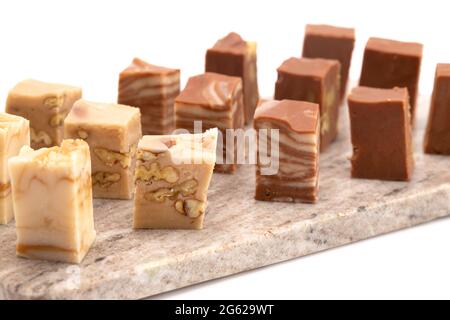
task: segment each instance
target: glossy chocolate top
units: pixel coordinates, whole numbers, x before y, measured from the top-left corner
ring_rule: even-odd
[[[366,50],[368,49],[370,50],[388,53],[405,55],[410,56],[422,57],[423,45],[419,43],[408,42],[404,42],[379,38],[373,37],[368,40],[366,46]]]
[[[178,69],[174,69],[153,65],[148,63],[138,58],[134,58],[130,66],[121,72],[121,76],[133,75],[137,74],[144,75],[161,75],[161,74],[165,75],[174,73],[178,73],[179,71]]]
[[[214,48],[208,49],[210,50],[224,52],[229,52],[237,54],[244,53],[246,50],[247,45],[245,41],[243,40],[239,34],[232,32],[228,34],[228,35],[221,39],[217,41],[213,47]]]
[[[313,35],[325,37],[355,39],[355,29],[351,28],[338,27],[334,26],[326,25],[317,25],[307,24],[305,30],[305,34],[308,35]]]
[[[395,101],[408,103],[409,96],[407,88],[380,89],[360,86],[353,89],[350,94],[348,98],[349,101],[364,103],[382,103]]]
[[[450,64],[446,64],[440,63],[436,65],[436,75],[439,77],[450,77]]]
[[[331,68],[339,64],[338,60],[332,60],[316,58],[313,59],[309,58],[297,58],[293,57],[283,62],[281,66],[277,69],[278,71],[295,75],[312,76],[318,77],[322,78],[325,77]]]

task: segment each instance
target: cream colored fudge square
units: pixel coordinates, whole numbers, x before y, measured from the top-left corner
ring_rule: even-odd
[[[30,121],[31,147],[35,149],[53,146],[59,146],[63,138],[63,122],[75,102],[81,98],[82,94],[82,90],[76,87],[60,84],[47,83],[34,80],[26,80],[19,83],[9,92],[6,105],[6,112],[12,114],[24,117]]]
[[[192,134],[157,136],[144,136],[138,146],[136,171],[135,173],[136,189],[134,213],[134,228],[169,229],[202,229],[207,202],[207,194],[216,159],[216,150],[218,129],[211,129],[202,134]]]
[[[14,216],[13,211],[10,180],[8,166],[8,159],[19,154],[20,149],[24,146],[29,146],[30,142],[29,121],[21,117],[4,113],[0,113],[0,224],[6,224],[12,220]]]
[[[80,138],[85,140],[89,145],[91,151],[92,167],[93,193],[95,198],[126,199],[132,199],[134,188],[133,178],[136,158],[136,150],[137,144],[142,135],[140,112],[138,108],[122,105],[91,102],[84,100],[80,100],[75,103],[64,124],[66,138]]]
[[[24,146],[18,156],[11,158],[9,162],[17,235],[17,255],[28,258],[75,263],[80,263],[94,241],[96,234],[94,227],[91,176],[89,146],[82,140],[63,140],[61,147],[43,148],[36,150]]]

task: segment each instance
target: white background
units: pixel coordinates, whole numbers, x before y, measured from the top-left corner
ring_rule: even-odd
[[[448,6],[443,0],[413,1],[317,1],[246,1],[242,0],[202,1],[189,0],[181,1],[111,1],[48,1],[1,1],[0,7],[0,101],[4,103],[8,91],[16,82],[28,78],[82,86],[87,99],[107,102],[116,100],[118,74],[136,55],[152,63],[182,69],[182,86],[188,77],[203,72],[205,50],[219,38],[231,31],[238,31],[245,39],[258,41],[258,50],[260,91],[263,96],[272,96],[276,74],[275,70],[286,57],[300,56],[304,25],[308,23],[325,23],[357,28],[357,39],[350,76],[354,80],[358,80],[364,44],[370,35],[400,40],[422,42],[425,46],[420,88],[422,95],[429,95],[432,88],[434,70],[436,62],[450,62],[450,52]],[[450,220],[444,220],[281,264],[165,294],[161,298],[205,299],[226,298],[294,299],[301,298],[450,298]]]

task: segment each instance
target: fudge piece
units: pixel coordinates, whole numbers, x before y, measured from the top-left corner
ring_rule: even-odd
[[[9,223],[14,218],[10,179],[8,167],[8,162],[9,158],[18,155],[20,150],[24,146],[29,146],[30,142],[29,121],[21,117],[4,113],[0,113],[0,225]]]
[[[430,110],[425,136],[424,145],[425,153],[436,154],[450,155],[450,64],[438,64],[436,68],[435,78]]]
[[[217,129],[211,129],[202,134],[187,134],[160,136],[144,136],[138,145],[137,164],[135,177],[136,187],[134,214],[134,228],[169,229],[202,229],[207,201],[207,192],[212,175],[216,157]]]
[[[281,100],[286,99],[310,102],[320,104],[321,151],[325,150],[328,145],[335,140],[338,130],[338,119],[340,99],[340,63],[336,60],[300,58],[291,58],[283,62],[283,63],[278,69],[278,78],[275,87],[275,100]]]
[[[206,51],[205,71],[218,73],[242,78],[245,123],[249,123],[252,119],[259,99],[259,95],[257,77],[257,64],[256,43],[244,41],[238,33],[230,33],[225,37],[216,42],[214,46]]]
[[[306,25],[303,47],[303,57],[312,58],[334,59],[339,61],[341,65],[340,81],[341,101],[345,95],[351,61],[355,40],[355,30],[352,28],[345,28],[326,25]]]
[[[380,88],[406,87],[408,89],[410,100],[411,121],[414,122],[416,104],[423,47],[420,43],[411,43],[375,38],[370,38],[367,43],[364,54],[363,63],[360,79],[360,86]]]
[[[242,93],[242,81],[240,78],[223,75],[215,73],[207,73],[192,77],[188,81],[185,88],[175,100],[175,119],[177,128],[187,130],[191,133],[197,133],[195,129],[195,121],[201,121],[201,125],[203,129],[218,128],[224,137],[221,150],[218,150],[216,171],[226,173],[234,173],[237,169],[236,158],[237,160],[236,136],[226,132],[229,129],[234,129],[243,128],[244,122],[244,115]],[[231,139],[235,141],[228,141]]]
[[[9,167],[11,178],[17,237],[17,255],[28,258],[74,263],[80,263],[88,251],[95,239],[96,233],[94,227],[90,160],[89,147],[83,140],[63,140],[60,147],[43,148],[36,150],[24,146],[17,157],[10,158]]]
[[[119,86],[118,103],[138,107],[141,112],[142,130],[144,134],[170,134],[174,129],[174,100],[180,91],[180,71],[177,69],[173,69],[152,65],[142,60],[135,58],[130,66],[120,73]]]
[[[89,145],[91,153],[93,190],[94,198],[125,199],[132,199],[134,186],[133,179],[135,165],[137,144],[142,135],[140,113],[138,108],[121,105],[90,102],[85,100],[80,100],[75,103],[64,124],[66,138],[80,138],[86,141]]]
[[[315,203],[318,198],[318,170],[320,135],[320,116],[319,105],[313,103],[289,100],[269,101],[256,108],[254,126],[258,133],[258,160],[256,174],[256,187],[255,200],[272,201]],[[277,173],[265,172],[263,168],[269,165],[261,160],[263,150],[269,150],[267,157],[278,156],[279,166]],[[279,141],[279,147],[278,154],[272,155],[272,139]],[[277,136],[272,136],[274,130],[278,130]]]
[[[411,126],[409,108],[409,97],[407,88],[380,89],[365,87],[358,87],[353,89],[348,99],[351,129],[351,139],[353,147],[353,155],[351,159],[352,168],[351,173],[352,177],[357,178],[402,181],[411,180],[414,164],[413,159]]]
[[[25,80],[16,85],[9,93],[6,104],[6,112],[12,114],[24,117],[30,121],[31,147],[35,149],[60,145],[63,138],[63,122],[75,102],[81,98],[83,92],[80,88],[59,84],[46,83],[34,80]]]

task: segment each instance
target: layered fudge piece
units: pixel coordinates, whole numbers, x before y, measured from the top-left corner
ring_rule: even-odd
[[[20,150],[24,146],[29,146],[30,144],[29,121],[21,117],[4,113],[0,113],[0,225],[9,223],[14,218],[11,191],[10,177],[8,167],[8,160],[12,157],[18,155]]]
[[[82,91],[80,88],[59,84],[46,83],[34,80],[25,80],[16,85],[9,93],[6,104],[6,112],[12,114],[24,117],[30,121],[31,147],[36,149],[40,148],[60,145],[64,135],[63,125],[64,119],[70,111],[74,103],[82,97]]]
[[[223,136],[222,150],[218,150],[218,156],[216,170],[217,172],[232,173],[237,170],[237,149],[235,146],[236,135],[229,131],[227,135],[227,129],[236,129],[243,128],[244,122],[244,115],[242,93],[242,80],[237,77],[233,77],[215,73],[206,73],[201,75],[195,76],[190,78],[185,88],[175,100],[175,111],[176,127],[179,129],[185,129],[192,133],[197,133],[195,129],[195,122],[200,121],[203,129],[219,128]]]
[[[17,240],[17,255],[28,258],[48,260],[72,263],[80,263],[95,240],[96,234],[94,227],[90,160],[89,147],[83,140],[63,140],[60,147],[42,148],[36,151],[26,146],[22,148],[19,155],[10,159],[9,164],[16,222]]]
[[[409,108],[409,98],[407,88],[380,89],[365,87],[358,87],[353,89],[348,99],[351,129],[351,139],[353,147],[353,154],[351,158],[351,175],[355,178],[402,181],[411,180],[414,166],[411,127]]]
[[[430,110],[424,143],[425,153],[436,154],[450,155],[450,64],[438,64],[436,68],[435,78]]]
[[[334,59],[339,61],[341,65],[340,82],[341,100],[345,96],[350,66],[355,40],[355,30],[352,28],[347,28],[324,25],[306,25],[303,47],[303,57],[312,58]]]
[[[302,58],[291,58],[283,62],[283,63],[278,69],[278,78],[275,87],[275,99],[278,100],[288,99],[316,103],[320,105],[320,109],[321,151],[325,150],[328,145],[335,140],[338,132],[338,119],[340,99],[340,63],[336,60]]]
[[[91,153],[93,192],[95,198],[126,199],[132,199],[134,186],[133,179],[136,157],[136,150],[137,144],[142,135],[140,113],[139,108],[121,105],[91,102],[84,100],[80,100],[75,103],[64,124],[66,138],[77,138],[85,140],[89,145]]]
[[[320,120],[319,105],[313,103],[289,100],[269,101],[258,107],[255,113],[254,126],[259,133],[258,146],[258,160],[256,174],[256,188],[255,199],[259,200],[272,201],[315,203],[318,198],[318,170],[320,135]],[[277,173],[265,172],[264,167],[269,164],[262,161],[262,150],[268,150],[268,158],[278,157],[279,168]],[[277,139],[279,143],[278,154],[272,154],[272,139]],[[277,136],[272,137],[274,130],[278,130]]]
[[[360,86],[380,88],[407,87],[409,92],[411,111],[411,121],[414,122],[414,118],[418,91],[418,87],[423,47],[420,43],[410,43],[390,40],[377,38],[370,38],[367,43],[364,54],[363,63],[360,79]]]
[[[134,228],[169,229],[202,229],[207,202],[207,192],[212,175],[216,157],[217,129],[211,129],[202,134],[186,134],[162,136],[144,136],[138,146],[137,164],[135,177],[136,185],[134,216]]]
[[[259,94],[257,78],[257,62],[256,43],[245,41],[236,33],[232,32],[225,37],[219,40],[211,49],[207,50],[206,56],[205,69],[206,72],[213,72],[232,76],[241,77],[243,82],[243,96],[245,115],[245,123],[249,123],[253,118],[254,112],[259,100]]]
[[[119,86],[118,103],[138,107],[141,112],[142,130],[144,134],[166,134],[171,133],[174,129],[174,99],[179,94],[180,88],[180,71],[177,69],[173,69],[152,65],[142,60],[135,58],[130,66],[120,73]]]

